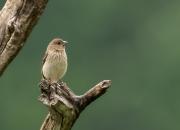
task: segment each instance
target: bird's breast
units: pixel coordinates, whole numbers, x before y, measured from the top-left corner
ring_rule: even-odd
[[[64,56],[57,54],[59,55],[48,55],[46,60],[43,66],[43,74],[45,78],[52,81],[52,82],[56,82],[63,77],[66,72],[67,68],[67,58],[65,54],[65,56],[63,55]]]

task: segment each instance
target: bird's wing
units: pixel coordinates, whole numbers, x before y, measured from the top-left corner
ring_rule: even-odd
[[[45,52],[42,62],[42,64],[43,66],[45,62],[48,54],[49,53]]]
[[[42,60],[42,68],[44,64],[48,55],[48,53],[46,51]],[[46,79],[44,75],[43,76],[43,71],[41,71],[43,78]]]

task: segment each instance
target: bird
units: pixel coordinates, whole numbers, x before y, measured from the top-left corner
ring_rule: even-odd
[[[47,47],[46,51],[43,58],[42,73],[42,78],[46,80],[50,83],[56,83],[62,79],[65,74],[67,70],[68,65],[67,58],[66,49],[65,51],[67,41],[65,41],[60,38],[54,38],[49,44]]]

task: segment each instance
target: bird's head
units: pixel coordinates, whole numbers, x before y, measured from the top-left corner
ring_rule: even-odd
[[[57,50],[64,50],[65,48],[65,44],[66,46],[67,41],[65,41],[59,38],[56,38],[54,39],[49,43],[49,47],[52,48],[56,49]]]

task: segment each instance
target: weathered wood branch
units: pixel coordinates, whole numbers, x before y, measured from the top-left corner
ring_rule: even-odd
[[[8,65],[15,57],[23,46],[25,42],[25,41],[32,30],[32,29],[37,22],[45,7],[48,1],[49,0],[7,0],[4,6],[0,12],[0,77]]]
[[[79,96],[76,96],[69,88],[66,84],[62,83],[61,84],[57,83],[53,84],[54,85],[49,85],[47,81],[43,80],[40,85],[41,89],[41,95],[39,99],[41,102],[49,108],[49,113],[46,118],[40,130],[70,130],[72,127],[74,123],[79,116],[82,111],[83,110],[92,102],[96,99],[103,94],[104,94],[111,84],[111,80],[105,80],[96,85],[91,89],[83,95]]]

